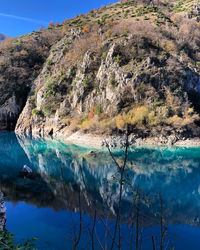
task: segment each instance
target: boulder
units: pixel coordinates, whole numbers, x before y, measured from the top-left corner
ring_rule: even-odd
[[[26,165],[24,165],[23,170],[22,168],[21,175],[24,177],[32,177],[33,173],[32,169]]]

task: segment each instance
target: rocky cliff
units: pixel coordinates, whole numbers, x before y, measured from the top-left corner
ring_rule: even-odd
[[[128,125],[133,133],[141,137],[157,136],[161,134],[168,136],[172,135],[176,138],[200,136],[199,100],[200,90],[200,53],[199,49],[200,41],[199,25],[200,7],[198,1],[156,1],[135,1],[129,0],[95,10],[85,15],[80,15],[75,18],[49,28],[52,33],[61,32],[48,46],[44,54],[44,40],[43,31],[35,35],[34,42],[37,49],[35,59],[31,66],[24,63],[34,58],[31,50],[26,59],[18,61],[16,57],[12,61],[15,68],[27,69],[24,79],[12,79],[15,73],[6,74],[2,71],[2,84],[6,96],[1,99],[1,128],[15,128],[16,133],[43,135],[67,136],[77,131],[85,133],[106,134],[122,134]],[[5,88],[5,77],[8,84]],[[19,95],[14,94],[17,88]],[[38,48],[41,54],[38,58]],[[8,72],[11,66],[7,62],[8,66]],[[6,90],[12,86],[12,91]]]

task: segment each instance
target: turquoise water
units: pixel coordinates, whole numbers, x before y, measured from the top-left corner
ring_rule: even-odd
[[[16,240],[20,242],[30,237],[38,237],[37,244],[38,249],[71,249],[73,245],[73,236],[74,230],[79,231],[80,208],[83,214],[82,219],[83,225],[79,249],[91,249],[91,239],[89,231],[93,226],[94,206],[97,210],[97,215],[105,220],[112,232],[114,228],[118,201],[119,185],[115,179],[117,170],[106,149],[96,156],[87,155],[91,149],[83,148],[73,145],[67,145],[57,140],[49,138],[45,140],[16,137],[14,133],[0,133],[0,189],[4,193],[7,210],[6,214],[7,218],[6,227],[12,233],[16,234]],[[161,194],[164,205],[164,217],[168,228],[165,244],[169,248],[173,246],[177,249],[199,249],[200,225],[200,148],[181,148],[175,147],[141,148],[130,148],[127,167],[125,174],[129,181],[129,185],[124,185],[121,216],[122,228],[122,249],[129,249],[128,238],[130,231],[130,216],[132,211],[133,193],[136,189],[140,190],[142,196],[148,196],[149,203],[141,202],[141,227],[143,232],[142,249],[152,249],[151,235],[155,235],[155,240],[159,240],[160,232],[159,218],[157,216],[160,206],[158,194]],[[34,172],[34,178],[22,178],[19,173],[25,164],[32,168]],[[105,233],[104,226],[99,221],[96,225],[96,235],[103,244],[105,240]],[[114,154],[120,163],[122,161],[123,151],[115,151]],[[96,238],[95,249],[100,249]],[[108,237],[108,247],[110,242]]]

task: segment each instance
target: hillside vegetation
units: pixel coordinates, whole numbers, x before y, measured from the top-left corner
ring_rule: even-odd
[[[179,138],[200,136],[200,76],[200,2],[191,0],[169,1],[143,1],[129,0],[92,10],[86,15],[79,15],[60,24],[52,25],[47,29],[1,43],[0,48],[0,89],[2,94],[0,98],[0,113],[2,128],[14,128],[17,121],[16,133],[34,134],[69,135],[79,130],[85,133],[106,134],[114,134],[123,133],[128,124],[134,134],[144,137],[166,135],[174,135]]]

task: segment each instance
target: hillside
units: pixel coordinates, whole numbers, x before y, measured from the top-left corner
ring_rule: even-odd
[[[123,133],[128,124],[132,133],[140,137],[160,137],[161,133],[165,137],[170,137],[172,145],[177,139],[200,137],[200,98],[200,31],[200,2],[191,0],[169,1],[139,1],[129,0],[92,10],[86,15],[79,15],[61,24],[53,25],[47,29],[14,39],[0,45],[0,89],[2,94],[0,98],[0,129],[13,129],[20,134],[68,136],[77,131],[99,135],[111,135]]]

